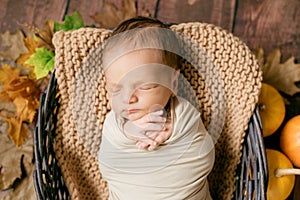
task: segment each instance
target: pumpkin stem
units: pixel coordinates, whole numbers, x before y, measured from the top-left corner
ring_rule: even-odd
[[[276,177],[280,177],[288,175],[300,175],[300,169],[290,168],[279,168],[274,171],[276,172],[274,172]]]

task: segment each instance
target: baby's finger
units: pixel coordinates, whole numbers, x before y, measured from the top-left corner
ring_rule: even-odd
[[[161,116],[150,116],[149,115],[148,120],[146,123],[148,122],[155,123],[166,123],[167,119],[165,117]]]
[[[162,115],[165,113],[161,110],[159,111],[158,111],[151,113],[148,114],[143,117],[142,120],[143,123],[152,122],[165,122],[166,120],[166,118]]]
[[[170,138],[171,134],[170,131],[163,131],[165,132],[161,132],[158,134],[157,135],[155,138],[153,138],[157,143],[159,145],[161,144]]]
[[[138,142],[139,141],[147,145],[156,145],[157,143],[155,140],[145,135],[143,135],[143,136],[138,138]]]
[[[160,134],[165,134],[161,132],[150,132],[146,135],[156,141],[156,144],[154,145],[150,145],[148,146],[148,150],[151,151],[155,150],[159,145],[165,141],[162,137],[159,137]]]
[[[148,147],[147,148],[148,151],[152,151],[156,149],[159,145],[157,144],[155,145],[151,145]]]
[[[145,132],[150,132],[161,131],[165,129],[165,124],[163,123],[147,123],[144,128]]]
[[[141,141],[137,141],[136,144],[136,146],[140,149],[145,149],[149,147],[149,144],[145,143]]]
[[[158,135],[160,133],[156,132],[147,132],[146,135],[150,138],[154,140],[155,140],[155,139]]]

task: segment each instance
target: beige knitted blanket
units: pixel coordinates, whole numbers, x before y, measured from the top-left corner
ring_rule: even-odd
[[[107,116],[104,123],[101,146],[98,157],[101,171],[108,184],[110,200],[136,200],[140,199],[155,200],[169,199],[176,200],[207,200],[211,199],[208,186],[207,177],[213,166],[214,160],[214,145],[212,140],[205,128],[200,117],[200,112],[185,99],[179,97],[177,98],[171,98],[171,116],[173,127],[171,137],[161,145],[154,151],[140,150],[135,145],[135,141],[129,139],[123,134],[122,127],[115,112],[111,111]]]
[[[243,146],[245,131],[248,127],[248,123],[257,102],[262,80],[262,73],[253,54],[241,40],[219,27],[209,24],[194,22],[175,25],[170,28],[174,31],[180,33],[196,41],[192,44],[187,43],[182,45],[187,52],[187,56],[192,60],[202,62],[198,51],[206,51],[215,67],[207,70],[204,74],[209,74],[209,80],[205,81],[189,63],[183,63],[180,67],[181,72],[192,85],[201,113],[201,117],[206,128],[213,127],[212,122],[219,121],[218,114],[219,104],[224,108],[225,120],[221,135],[218,139],[215,148],[216,157],[214,167],[208,178],[213,199],[231,199],[235,190],[236,170],[242,154],[241,150]],[[95,152],[90,153],[85,147],[82,137],[77,133],[81,132],[78,122],[76,110],[74,112],[74,103],[80,99],[93,99],[96,117],[91,117],[90,113],[85,113],[86,120],[81,121],[88,134],[84,140],[90,142],[90,146],[96,147],[100,145],[102,125],[109,110],[106,95],[104,77],[100,74],[97,79],[92,78],[101,64],[101,51],[99,47],[111,34],[111,30],[92,28],[85,28],[80,30],[65,32],[57,32],[54,36],[53,42],[55,46],[55,64],[58,87],[60,98],[55,143],[55,153],[65,181],[72,199],[108,199],[107,183],[102,178]],[[223,91],[226,101],[218,96],[211,98],[210,94],[215,93],[219,94]],[[95,89],[92,97],[88,96],[83,92]],[[77,76],[84,71],[84,78],[78,80]],[[78,105],[78,109],[86,107],[85,103]],[[79,88],[82,94],[78,95]]]

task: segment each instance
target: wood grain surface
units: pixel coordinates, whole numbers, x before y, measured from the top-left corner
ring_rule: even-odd
[[[42,27],[45,23],[47,19],[51,19],[59,21],[63,19],[65,12],[67,4],[67,0],[0,0],[0,33],[7,31],[14,32],[18,29],[23,29],[26,33],[26,29],[24,29],[24,22],[38,27]]]
[[[215,24],[230,31],[232,30],[234,15],[235,3],[237,2],[234,0],[214,0],[210,1],[204,0],[186,0],[182,1],[176,0],[161,0],[158,7],[157,18],[163,21],[173,23],[179,23],[197,21]],[[157,1],[155,0],[147,1],[149,0],[139,0],[138,3],[139,7],[143,7],[151,11],[154,16],[154,9]]]
[[[284,60],[291,56],[295,56],[300,63],[300,11],[299,13],[300,5],[300,0],[265,0],[261,1],[245,0],[240,0],[238,2],[234,28],[233,32],[248,44],[253,50],[259,47],[263,47],[267,54],[275,48],[280,48],[282,51]]]
[[[167,22],[180,23],[184,22],[197,21],[215,24],[231,32],[242,39],[252,50],[260,47],[264,48],[266,54],[270,53],[273,49],[279,47],[282,51],[284,60],[291,56],[295,56],[297,61],[300,62],[300,27],[299,23],[300,19],[300,0],[261,0],[257,1],[249,0],[213,0],[209,1],[205,0],[160,0],[157,15],[158,19]],[[0,0],[0,32],[9,31],[14,32],[18,29],[23,29],[23,24],[28,23],[40,27],[45,23],[46,19],[52,19],[58,21],[63,20],[64,14],[69,14],[75,11],[79,11],[83,17],[86,24],[90,25],[95,23],[91,16],[102,11],[106,3],[113,3],[118,9],[122,10],[122,0],[90,0],[86,1],[76,0]],[[153,16],[157,0],[135,0],[138,16],[147,13]]]

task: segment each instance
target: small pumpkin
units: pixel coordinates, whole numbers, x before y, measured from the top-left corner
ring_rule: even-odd
[[[259,96],[259,100],[258,104],[263,128],[263,135],[264,137],[272,135],[275,131],[279,128],[283,121],[285,116],[285,106],[284,101],[282,97],[278,91],[272,86],[266,83],[262,83],[262,85],[261,92]]]
[[[280,145],[281,149],[284,153],[291,161],[296,167],[300,167],[300,115],[297,115],[290,119],[284,126],[280,135]]]
[[[282,153],[278,150],[266,149],[266,153],[268,166],[269,176],[267,192],[267,200],[285,200],[290,194],[293,189],[295,182],[295,174],[300,174],[300,169],[294,169],[292,164],[290,160]]]

